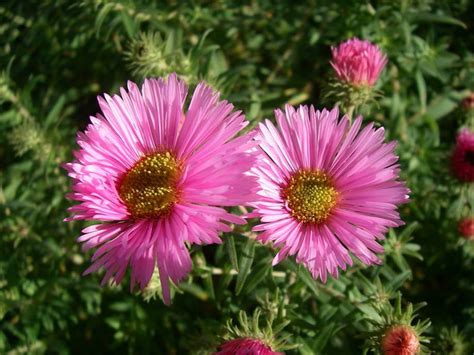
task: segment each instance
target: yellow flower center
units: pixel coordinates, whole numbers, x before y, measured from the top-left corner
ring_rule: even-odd
[[[179,200],[179,192],[177,188],[177,184],[182,170],[182,163],[169,152],[165,151],[148,155],[140,159],[123,177],[118,185],[118,191],[120,196],[133,218],[155,218],[169,214],[173,206]]]
[[[326,221],[337,202],[339,193],[333,186],[329,177],[324,173],[318,170],[300,170],[292,176],[287,186],[282,191],[283,198],[285,198],[291,211],[291,215],[299,221],[306,223],[314,223],[319,224]]]

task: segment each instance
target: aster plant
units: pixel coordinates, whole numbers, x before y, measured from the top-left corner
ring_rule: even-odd
[[[4,0],[0,6],[0,275],[0,354],[98,353],[143,354],[284,353],[288,355],[386,353],[471,354],[474,335],[474,244],[470,238],[474,205],[474,184],[469,179],[469,135],[474,131],[473,102],[472,4],[468,1],[292,1],[210,2],[188,1],[155,2],[142,0],[22,1]],[[427,306],[417,312],[410,302],[425,302]]]

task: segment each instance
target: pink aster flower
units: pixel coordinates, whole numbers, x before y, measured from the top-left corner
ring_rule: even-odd
[[[84,229],[79,241],[83,243],[83,250],[98,248],[92,258],[93,263],[84,273],[88,274],[102,268],[106,270],[102,285],[110,279],[117,284],[122,280],[129,266],[131,270],[131,289],[136,283],[143,289],[149,282],[155,268],[158,267],[165,303],[170,303],[169,279],[176,283],[183,279],[191,270],[192,264],[187,245],[221,243],[218,233],[231,230],[227,223],[243,224],[244,220],[219,207],[244,204],[254,199],[255,179],[247,174],[254,162],[254,155],[247,152],[255,145],[249,135],[233,138],[247,123],[240,112],[233,112],[233,106],[225,101],[219,101],[219,95],[203,83],[197,86],[186,113],[183,111],[188,87],[173,74],[167,79],[146,79],[140,90],[133,82],[128,82],[128,91],[122,88],[119,95],[98,97],[102,113],[94,117],[84,133],[79,133],[77,139],[80,149],[74,153],[76,160],[65,165],[73,182],[73,193],[68,196],[80,203],[70,208],[72,215],[68,220],[89,220],[103,222]]]
[[[330,62],[336,73],[337,79],[355,86],[373,86],[379,77],[387,62],[387,58],[377,46],[366,40],[362,40],[354,38],[342,43],[337,47],[332,47],[332,61]]]
[[[459,180],[467,182],[471,182],[474,181],[474,133],[469,131],[468,129],[463,129],[458,135],[455,149],[452,158],[452,168],[454,173]]]
[[[383,238],[389,227],[402,225],[397,209],[397,205],[408,201],[408,190],[402,182],[398,181],[399,168],[394,150],[396,142],[384,143],[384,128],[375,129],[372,123],[361,130],[362,118],[357,117],[351,127],[347,117],[338,119],[338,109],[317,111],[311,106],[300,106],[297,110],[287,104],[285,111],[275,110],[277,128],[268,120],[260,125],[258,137],[263,154],[260,161],[252,171],[258,176],[260,185],[259,198],[253,215],[261,217],[261,224],[254,227],[254,231],[263,231],[257,238],[264,242],[272,241],[274,246],[280,249],[274,260],[274,265],[289,255],[296,255],[296,261],[305,265],[314,277],[326,281],[328,271],[333,277],[338,277],[338,267],[345,270],[347,264],[352,265],[351,253],[368,265],[381,263],[375,253],[383,253],[383,248],[376,241]]]
[[[273,351],[268,345],[264,344],[261,340],[257,339],[249,338],[243,338],[227,341],[219,347],[219,351],[214,353],[214,355],[283,355],[283,353]]]

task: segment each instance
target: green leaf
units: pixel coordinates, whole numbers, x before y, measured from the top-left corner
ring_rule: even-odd
[[[236,294],[239,295],[242,290],[244,285],[247,278],[250,273],[255,254],[255,248],[256,242],[252,239],[248,238],[247,242],[245,243],[240,254],[239,267],[239,274],[237,275],[236,288]]]
[[[226,238],[225,242],[226,250],[229,256],[232,265],[235,270],[239,271],[238,261],[237,257],[237,253],[235,243],[235,239],[233,235],[228,235]]]
[[[418,91],[420,102],[421,107],[421,111],[424,112],[426,109],[427,96],[426,85],[424,78],[420,70],[417,70],[416,75],[415,75]]]
[[[373,306],[372,306],[368,304],[361,304],[356,307],[360,310],[368,317],[368,319],[374,320],[379,322],[381,319],[379,312],[376,311]]]
[[[398,275],[392,279],[386,284],[386,288],[388,289],[395,290],[399,289],[404,283],[407,279],[409,279],[412,273],[411,274],[411,270],[407,270]]]
[[[189,283],[181,283],[179,286],[180,289],[193,295],[199,299],[203,301],[206,301],[209,297],[208,293],[202,289],[202,288],[195,284]]]
[[[113,3],[107,3],[102,7],[97,16],[95,25],[96,29],[96,34],[98,38],[105,19],[110,12],[114,9],[115,4]]]
[[[109,317],[105,319],[105,322],[112,328],[116,330],[120,328],[120,318],[118,317]]]
[[[454,25],[459,26],[465,29],[467,29],[467,27],[465,23],[457,19],[447,15],[442,14],[418,12],[410,16],[413,21],[418,22],[438,23]]]
[[[204,279],[204,283],[207,291],[211,299],[215,299],[215,296],[213,278],[212,273],[209,273]]]
[[[59,119],[59,116],[66,102],[66,97],[65,95],[61,95],[52,108],[49,112],[44,121],[44,125],[45,127],[49,127],[53,125],[53,123]]]
[[[399,250],[395,250],[391,255],[396,265],[403,271],[410,270],[410,268],[408,264],[403,256]]]
[[[303,92],[295,95],[289,98],[287,102],[289,104],[294,106],[300,104],[306,100],[310,99],[309,98],[309,94],[307,92]]]
[[[328,325],[326,323],[323,328],[316,336],[316,338],[314,342],[314,350],[321,352],[324,350],[331,337],[339,330],[343,327],[339,326],[339,328],[336,324],[332,323]]]
[[[406,226],[403,230],[399,235],[399,238],[402,239],[407,238],[412,235],[413,232],[419,227],[419,223],[417,222],[412,222],[414,223],[410,223],[407,227]]]
[[[123,12],[121,12],[121,16],[122,22],[126,31],[128,36],[131,38],[133,38],[136,34],[137,30],[137,26],[136,23],[133,18],[128,15],[127,13]]]
[[[305,284],[315,293],[313,294],[317,294],[320,292],[319,291],[314,280],[307,269],[303,267],[298,267],[298,276],[303,282]]]
[[[109,307],[113,310],[119,312],[125,312],[130,310],[131,308],[131,304],[127,302],[115,302]]]
[[[436,96],[430,103],[427,108],[426,114],[430,116],[435,120],[436,120],[445,116],[451,112],[456,108],[458,104],[453,100],[448,97],[444,96]]]
[[[248,294],[249,293],[265,279],[265,278],[272,269],[272,265],[271,261],[265,259],[256,266],[257,271],[251,274],[248,278],[246,284],[245,290]]]

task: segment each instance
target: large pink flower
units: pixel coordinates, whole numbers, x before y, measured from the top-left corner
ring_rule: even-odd
[[[233,106],[225,101],[219,101],[219,95],[203,83],[197,85],[186,114],[183,110],[188,89],[173,74],[166,80],[147,79],[140,90],[134,83],[128,82],[128,92],[121,88],[121,95],[98,97],[102,113],[93,118],[85,133],[79,133],[77,141],[80,147],[75,153],[75,161],[65,165],[73,182],[73,193],[68,197],[81,203],[70,208],[73,215],[67,220],[83,219],[104,222],[84,229],[79,241],[84,243],[83,250],[99,247],[92,258],[93,263],[84,273],[89,274],[103,267],[106,271],[102,284],[111,279],[118,284],[123,278],[129,265],[131,269],[131,288],[137,283],[142,289],[148,284],[155,268],[158,267],[165,302],[170,303],[169,279],[176,283],[184,278],[193,266],[186,244],[204,244],[221,243],[219,232],[231,230],[225,222],[241,224],[244,220],[217,206],[233,206],[254,200],[255,178],[246,174],[254,163],[253,142],[249,135],[233,138],[247,123],[240,112],[232,112]]]
[[[377,46],[366,40],[361,40],[357,38],[353,38],[341,43],[338,47],[332,48],[332,61],[330,62],[334,69],[339,80],[343,81],[355,86],[373,86],[379,77],[387,62],[387,57],[380,50]]]
[[[383,248],[377,243],[388,229],[403,224],[396,210],[398,204],[408,202],[408,191],[404,184],[398,180],[399,168],[397,164],[398,157],[394,155],[395,142],[384,143],[384,128],[376,129],[370,124],[361,130],[362,118],[358,117],[351,126],[346,116],[339,120],[337,109],[317,111],[312,107],[302,106],[296,110],[288,104],[284,112],[275,110],[278,129],[268,120],[260,125],[259,133],[260,145],[263,154],[260,161],[253,170],[260,182],[259,200],[255,205],[254,216],[261,216],[261,224],[255,227],[254,231],[264,231],[257,238],[264,242],[272,241],[274,246],[280,249],[274,260],[274,265],[289,255],[296,255],[297,262],[302,263],[308,268],[314,277],[326,282],[327,272],[338,277],[338,267],[345,270],[347,264],[353,265],[349,251],[366,264],[376,264],[380,262],[375,253],[383,253]]]

